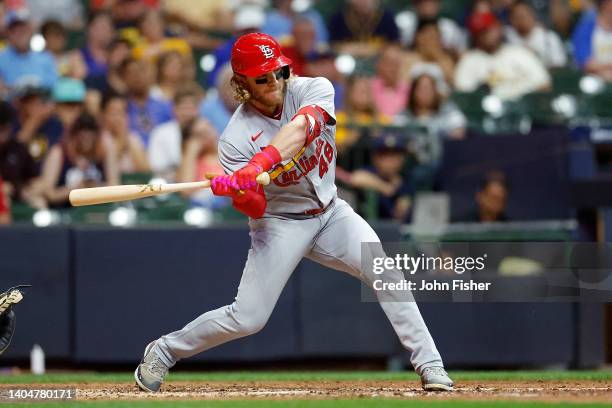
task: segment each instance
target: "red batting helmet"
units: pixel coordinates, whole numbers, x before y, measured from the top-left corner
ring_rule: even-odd
[[[292,60],[282,55],[278,42],[272,37],[266,34],[260,33],[250,33],[242,36],[237,39],[232,49],[231,60],[231,65],[234,72],[243,75],[250,77],[257,77],[276,70],[284,66],[290,65]]]

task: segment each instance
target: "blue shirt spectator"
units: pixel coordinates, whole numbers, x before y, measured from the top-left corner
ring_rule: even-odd
[[[129,98],[127,107],[129,122],[129,126],[130,130],[138,134],[144,145],[148,147],[150,135],[153,128],[162,123],[172,120],[172,107],[170,103],[150,97],[143,104],[139,104],[133,99]]]
[[[39,52],[29,51],[21,53],[11,46],[0,52],[0,78],[5,85],[11,88],[21,85],[30,84],[51,89],[57,79],[57,73],[55,63],[52,56],[46,52]]]
[[[17,87],[28,85],[49,88],[53,86],[57,78],[57,71],[53,57],[48,52],[35,52],[30,49],[30,42],[33,30],[29,20],[29,14],[22,10],[17,12],[11,12],[6,19],[8,46],[0,54],[0,80],[4,86],[8,87],[9,91]]]
[[[238,108],[239,103],[234,97],[234,92],[231,83],[233,72],[230,64],[226,64],[219,74],[215,85],[215,89],[210,91],[199,107],[199,115],[207,120],[215,129],[218,135],[221,135],[234,112]]]
[[[215,66],[213,70],[207,75],[206,82],[206,87],[210,88],[214,86],[217,78],[223,66],[230,62],[231,56],[231,52],[233,45],[237,38],[238,37],[232,37],[216,49],[214,50],[213,54],[215,58]]]
[[[139,136],[144,146],[148,148],[150,135],[153,128],[162,123],[172,120],[173,116],[171,103],[155,98],[150,95],[151,83],[151,77],[149,68],[143,60],[139,60],[132,58],[127,58],[120,66],[119,71],[127,91],[127,110],[130,130]]]
[[[219,135],[221,135],[231,117],[233,112],[228,109],[218,95],[206,97],[199,108],[200,116],[208,120],[216,130]]]
[[[612,0],[598,0],[596,11],[590,11],[585,13],[582,17],[576,29],[572,39],[574,44],[577,64],[585,71],[598,76],[608,82],[612,82]]]
[[[575,61],[579,67],[583,68],[592,55],[592,37],[596,25],[597,13],[595,9],[589,9],[582,14],[575,28],[571,38]]]

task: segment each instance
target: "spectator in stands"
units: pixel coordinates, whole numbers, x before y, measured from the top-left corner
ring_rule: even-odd
[[[35,180],[38,175],[38,169],[34,160],[28,150],[28,146],[18,141],[13,136],[12,130],[14,113],[12,108],[9,103],[2,101],[0,103],[0,176],[4,181],[4,192],[14,201],[24,201],[35,207],[41,208],[45,205],[37,195]]]
[[[181,161],[181,129],[185,128],[191,121],[198,117],[198,107],[202,98],[202,90],[195,86],[191,85],[177,91],[174,101],[174,119],[160,125],[153,129],[151,136],[151,140],[148,152],[149,162],[152,170],[155,174],[168,180],[176,180],[176,172],[180,165]],[[211,127],[213,133],[215,129]]]
[[[291,68],[294,74],[301,76],[309,76],[307,66],[310,60],[315,58],[320,54],[317,48],[315,27],[310,19],[303,17],[298,17],[293,24],[292,34],[291,38],[287,39],[282,49],[283,54],[292,60],[292,64]]]
[[[413,67],[411,74],[411,88],[407,100],[406,120],[426,127],[430,133],[438,136],[443,139],[464,139],[467,120],[455,104],[447,100],[449,88],[444,79],[443,74],[439,66],[432,64],[420,64]]]
[[[409,87],[409,82],[402,77],[401,69],[402,59],[402,52],[398,45],[388,45],[382,52],[377,62],[377,74],[371,81],[373,100],[377,111],[387,116],[392,117],[405,110]]]
[[[84,17],[84,3],[80,0],[26,0],[27,7],[32,14],[32,20],[39,27],[44,21],[51,20],[57,21],[63,26],[75,31],[83,29],[85,20]]]
[[[326,52],[318,53],[312,56],[305,68],[306,70],[306,76],[313,77],[326,77],[332,84],[335,92],[334,99],[334,104],[336,109],[339,110],[343,108],[344,95],[345,89],[345,78],[343,74],[339,72],[336,63],[336,54],[330,51]]]
[[[443,74],[437,65],[423,64],[414,67],[411,73],[411,88],[408,99],[406,114],[402,119],[406,120],[409,125],[415,128],[412,135],[411,148],[418,164],[414,165],[412,178],[416,187],[420,189],[429,189],[435,187],[436,179],[443,157],[444,140],[449,139],[459,140],[465,137],[467,121],[462,112],[452,102],[447,101],[448,87],[444,80]]]
[[[394,219],[400,222],[406,222],[409,217],[414,191],[409,179],[403,171],[407,156],[407,150],[405,142],[398,135],[384,135],[374,140],[374,149],[371,159],[371,166],[353,172],[343,180],[350,186],[362,190],[370,190],[378,193],[378,216],[382,219]]]
[[[420,63],[425,63],[436,64],[441,68],[448,83],[452,84],[454,79],[455,62],[452,55],[443,47],[441,39],[439,26],[435,20],[427,20],[423,19],[418,22],[411,49],[404,55],[402,66],[402,70],[408,78],[413,66]]]
[[[11,12],[7,17],[7,32],[8,46],[0,52],[0,96],[3,92],[11,91],[15,88],[29,85],[51,89],[57,79],[57,72],[53,58],[49,53],[30,50],[30,42],[32,35],[32,27],[28,13],[22,10],[17,12]]]
[[[132,131],[138,134],[145,146],[148,148],[151,131],[160,124],[172,119],[172,108],[170,103],[158,99],[150,96],[151,73],[144,61],[128,58],[123,63],[120,70],[122,78],[126,86],[128,99],[128,104],[129,126]]]
[[[336,142],[339,153],[344,152],[360,138],[363,128],[382,125],[388,125],[392,123],[392,118],[386,116],[376,111],[376,107],[373,100],[371,83],[369,77],[355,75],[347,79],[344,106],[343,110],[336,112]]]
[[[15,103],[17,108],[15,126],[15,132],[17,141],[27,146],[30,154],[39,166],[46,155],[49,148],[57,143],[61,138],[63,131],[63,127],[61,122],[55,114],[55,105],[50,99],[50,93],[45,89],[34,87],[27,87],[18,90]]]
[[[141,34],[138,26],[148,8],[157,8],[153,5],[149,6],[146,0],[109,0],[110,4],[103,8],[107,11],[110,6],[110,12],[119,36],[121,38],[128,40],[131,44],[135,44],[140,40]]]
[[[397,14],[396,20],[400,33],[401,44],[408,48],[412,47],[416,39],[416,34],[423,21],[432,21],[437,26],[443,47],[452,52],[454,56],[458,56],[467,49],[467,41],[466,34],[460,26],[452,20],[441,16],[440,13],[441,7],[440,0],[413,0],[414,11],[406,10]]]
[[[85,105],[86,89],[83,81],[69,78],[60,78],[55,85],[52,92],[52,98],[55,103],[55,114],[62,124],[62,129],[70,129],[76,120],[85,110]]]
[[[186,27],[191,31],[206,31],[231,32],[233,23],[232,18],[232,10],[228,2],[224,1],[204,1],[182,0],[164,0],[161,5],[161,9],[170,22],[177,22]],[[212,48],[210,47],[201,47],[204,48]]]
[[[99,99],[101,99],[101,95],[111,92],[121,93],[125,93],[127,89],[121,75],[120,69],[125,60],[129,58],[131,54],[131,47],[128,41],[124,39],[115,39],[110,45],[108,51],[108,64],[107,75],[91,76],[85,79],[88,90],[96,90],[99,94]]]
[[[567,58],[563,44],[558,35],[553,31],[546,28],[539,22],[532,6],[526,0],[519,0],[511,7],[510,20],[511,26],[506,29],[506,37],[510,44],[515,44],[524,46],[532,50],[540,59],[547,68],[553,68],[566,66]]]
[[[147,155],[143,143],[137,135],[130,131],[128,126],[127,105],[126,98],[119,94],[111,93],[103,96],[101,108],[101,117],[102,137],[105,142],[110,144],[117,158],[119,173],[150,172]]]
[[[160,12],[156,10],[150,9],[143,16],[139,24],[140,33],[142,37],[138,44],[133,48],[133,56],[138,59],[143,59],[149,62],[156,62],[161,54],[171,51],[176,51],[185,58],[191,58],[191,47],[184,39],[175,37],[168,37],[165,35],[164,22]]]
[[[473,213],[469,214],[459,221],[476,222],[504,222],[509,220],[506,214],[507,201],[509,190],[505,174],[499,171],[491,171],[485,175],[478,190],[475,195],[475,200],[476,208]]]
[[[585,71],[599,76],[608,82],[612,82],[612,0],[598,0],[596,14],[586,12],[582,21],[576,29],[573,38],[574,52],[576,60],[579,66],[583,67]]]
[[[225,174],[219,160],[217,150],[217,134],[207,121],[201,118],[196,118],[181,129],[181,159],[180,166],[177,173],[177,181],[182,182],[189,182],[206,180],[212,175],[216,175]],[[191,201],[201,206],[212,208],[226,207],[231,204],[231,200],[227,201],[227,197],[216,197],[209,188],[184,193],[193,200]]]
[[[235,11],[233,25],[233,35],[225,42],[220,46],[214,50],[213,54],[215,62],[215,66],[207,76],[205,85],[209,88],[214,86],[216,82],[216,78],[223,66],[230,61],[232,47],[237,38],[247,33],[259,31],[265,20],[265,14],[262,6],[254,4],[247,4],[240,7]]]
[[[185,64],[186,61],[182,55],[176,51],[170,51],[163,54],[161,54],[157,62],[157,70],[156,68],[157,79],[156,83],[151,89],[151,96],[163,100],[172,101],[176,93],[177,89],[186,83],[188,73]]]
[[[5,190],[3,181],[0,176],[0,225],[7,225],[11,223],[10,199],[8,194]]]
[[[392,13],[380,5],[380,0],[346,0],[346,7],[332,17],[329,24],[330,40],[339,52],[344,52],[356,56],[371,56],[376,54],[384,44],[399,41],[399,33]]]
[[[64,136],[61,142],[52,147],[44,163],[41,177],[45,196],[50,206],[59,207],[64,207],[68,205],[68,196],[71,189],[120,184],[115,153],[102,140],[99,126],[95,118],[86,113],[78,117],[73,126]]]
[[[299,19],[307,19],[313,25],[315,36],[315,45],[318,47],[327,47],[329,40],[329,34],[323,18],[316,9],[309,7],[302,10],[303,2],[299,0],[273,0],[273,8],[267,11],[265,21],[261,29],[264,32],[274,37],[283,44],[292,34],[295,22]]]
[[[49,20],[42,24],[40,31],[45,40],[45,49],[54,57],[57,70],[59,75],[79,79],[83,79],[86,74],[86,68],[83,63],[82,59],[78,58],[74,53],[66,50],[66,31],[62,24],[54,20]]]
[[[225,41],[217,36],[212,36],[207,33],[212,32],[218,32],[229,33],[232,29],[232,11],[230,5],[225,1],[204,1],[182,0],[166,0],[161,3],[161,9],[167,22],[172,25],[173,31],[182,33],[180,34],[193,49],[214,49],[222,44]]]
[[[96,12],[90,15],[88,21],[85,46],[74,52],[76,56],[86,68],[85,79],[89,80],[107,75],[108,71],[108,49],[115,36],[115,31],[111,15],[106,12]]]
[[[464,92],[472,92],[482,86],[488,86],[493,94],[507,100],[515,99],[527,93],[544,90],[550,88],[550,76],[543,64],[529,49],[519,45],[503,44],[502,39],[502,27],[494,14],[486,12],[475,12],[469,19],[469,27],[475,47],[464,54],[461,58],[456,68],[454,85],[458,90]]]
[[[234,112],[238,107],[240,103],[234,98],[233,91],[230,83],[233,73],[231,66],[227,64],[220,73],[217,78],[217,83],[213,92],[208,92],[206,97],[199,108],[200,116],[208,120],[215,129],[218,135],[221,135]]]
[[[517,0],[474,0],[472,6],[472,13],[481,12],[489,12],[495,15],[498,21],[505,25],[509,25],[510,15],[510,11],[512,4]]]
[[[571,36],[574,27],[577,22],[577,14],[571,4],[566,0],[550,0],[548,6],[548,14],[550,22],[550,26],[553,31],[557,33],[563,41],[568,40]]]

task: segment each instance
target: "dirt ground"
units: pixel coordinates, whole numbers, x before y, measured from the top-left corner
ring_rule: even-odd
[[[129,400],[152,399],[158,400],[179,399],[199,400],[214,399],[297,399],[382,398],[394,398],[438,400],[522,400],[552,402],[612,402],[612,383],[604,381],[464,381],[457,384],[455,391],[447,393],[424,392],[417,382],[395,381],[337,381],[275,382],[268,381],[216,382],[170,382],[163,385],[162,392],[154,394],[140,392],[135,385],[123,383],[101,383],[14,385],[0,385],[0,393],[9,389],[22,388],[42,389],[77,388],[77,400],[103,400],[118,399]]]

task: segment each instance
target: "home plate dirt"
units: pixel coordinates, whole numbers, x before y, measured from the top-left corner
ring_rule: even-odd
[[[510,400],[523,399],[531,401],[563,402],[612,402],[612,384],[608,381],[545,381],[463,381],[457,384],[455,392],[442,393],[424,392],[416,381],[284,381],[280,382],[262,381],[221,382],[217,381],[201,382],[169,382],[163,385],[162,392],[153,394],[139,391],[135,385],[124,383],[98,383],[21,385],[20,388],[76,388],[78,400],[91,400],[122,399],[127,400],[150,399],[202,399],[323,399],[378,398],[484,400]],[[9,385],[1,385],[0,390],[16,387]]]

